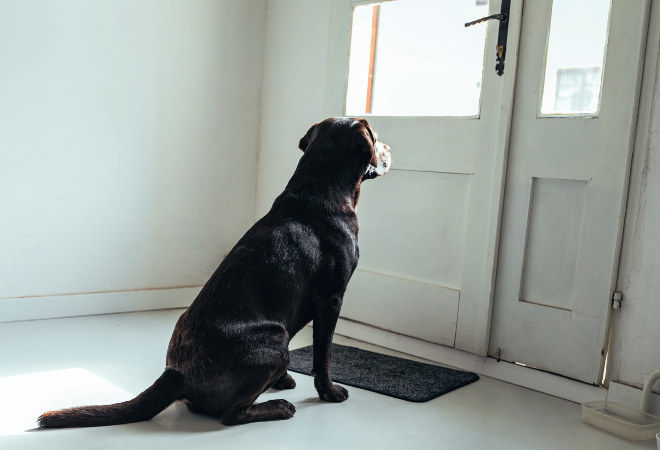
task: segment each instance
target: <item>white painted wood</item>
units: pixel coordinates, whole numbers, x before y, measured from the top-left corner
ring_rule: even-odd
[[[200,291],[203,286],[174,288],[93,293],[0,299],[0,323],[9,322],[67,317],[92,315],[188,307]]]
[[[441,286],[456,290],[460,289],[462,270],[471,176],[459,174],[444,174],[396,170],[373,182],[363,184],[358,210],[360,225],[359,241],[361,249],[359,267],[365,270]]]
[[[642,389],[640,389],[617,382],[610,382],[608,390],[607,401],[616,402],[635,409],[639,409],[642,395]],[[651,394],[650,406],[648,412],[651,414],[658,416],[660,415],[660,394]]]
[[[602,378],[603,356],[612,294],[615,284],[631,151],[633,141],[648,11],[648,0],[613,0],[604,72],[600,111],[598,117],[537,118],[538,89],[543,69],[538,57],[545,52],[546,34],[538,32],[549,27],[550,9],[548,1],[525,2],[504,212],[496,296],[494,307],[490,353],[499,348],[503,359],[526,364],[590,383],[599,384]],[[548,280],[554,280],[557,286],[553,292],[550,281],[535,282],[546,295],[545,305],[520,301],[523,297],[525,259],[534,261],[536,277],[544,270],[553,270],[549,261],[563,259],[566,266],[558,267]],[[558,185],[555,193],[541,199],[541,216],[534,218],[536,203],[530,207],[532,196],[532,180]],[[583,209],[575,198],[562,210],[554,202],[561,201],[561,185],[584,197]],[[552,220],[557,224],[564,222],[564,231],[549,230],[550,224],[538,225],[537,221]],[[524,256],[529,232],[546,241],[528,248]],[[584,192],[568,187],[574,180],[587,183]],[[567,245],[567,238],[577,249],[577,257],[573,260]],[[549,219],[548,214],[562,216]],[[552,256],[549,249],[560,253]]]
[[[475,155],[478,148],[483,145],[481,131],[483,120],[466,117],[419,117],[365,116],[378,132],[380,140],[390,146],[392,150],[396,149],[394,169],[418,170],[448,173],[473,174]],[[326,115],[333,115],[326,111]]]
[[[660,222],[660,133],[660,75],[658,53],[660,46],[660,2],[653,0],[651,6],[640,103],[632,165],[617,286],[617,291],[624,293],[624,308],[611,313],[611,329],[605,385],[611,380],[641,388],[648,374],[660,367],[660,353],[657,346],[660,341],[660,287],[660,250],[656,225]],[[660,415],[660,407],[655,414]],[[660,392],[660,385],[655,391]]]
[[[522,1],[513,0],[511,8],[506,67],[504,77],[497,76],[494,70],[498,23],[489,22],[486,42],[480,115],[476,117],[386,117],[368,116],[369,123],[379,132],[379,139],[392,147],[393,168],[384,179],[373,182],[373,188],[366,185],[362,202],[367,206],[359,208],[361,259],[359,268],[394,277],[389,283],[401,285],[384,293],[388,305],[403,305],[397,293],[405,291],[419,294],[409,295],[405,303],[409,314],[430,316],[417,329],[406,326],[406,333],[484,355],[487,348],[501,205],[516,66],[519,27]],[[348,74],[352,4],[351,0],[332,0],[324,110],[326,116],[343,116]],[[379,313],[391,316],[370,319],[368,314],[374,314],[369,295],[352,297],[354,308],[349,314],[354,315],[362,308],[368,313],[359,317],[370,323],[395,323],[402,307]],[[452,308],[447,308],[445,297],[439,295],[433,307],[426,299],[427,286],[421,285],[411,292],[410,282],[423,282],[462,291]],[[500,11],[500,1],[493,1],[490,6],[491,13]],[[458,309],[458,317],[444,317],[440,311],[454,312]],[[456,335],[456,342],[446,340],[452,335]],[[428,193],[433,186],[437,192]]]
[[[432,284],[409,280],[358,269],[354,273],[344,298],[341,316],[360,322],[367,322],[375,326],[428,341],[448,346],[453,346],[459,301],[459,291]]]
[[[570,310],[572,309],[573,289],[577,264],[587,182],[583,181],[539,178],[534,178],[532,189],[524,264],[522,279],[523,286],[520,300],[532,303]]]
[[[335,333],[344,336],[359,340],[436,362],[462,370],[472,371],[478,374],[500,380],[578,403],[605,400],[607,395],[606,389],[526,367],[502,361],[498,363],[496,359],[489,357],[483,357],[377,328],[369,325],[343,319],[339,319]]]
[[[517,71],[518,52],[521,26],[523,2],[512,0],[510,7],[505,74],[498,78],[500,96],[495,98],[482,97],[482,105],[489,101],[497,120],[496,127],[484,136],[485,142],[496,137],[495,146],[484,145],[475,160],[481,176],[475,177],[472,187],[474,194],[471,198],[465,251],[469,258],[465,258],[462,283],[461,300],[457,325],[455,346],[459,349],[480,355],[485,357],[489,345],[492,309],[497,265],[505,181],[507,169],[510,136]],[[496,9],[491,8],[491,12],[498,11],[499,5],[495,2]]]

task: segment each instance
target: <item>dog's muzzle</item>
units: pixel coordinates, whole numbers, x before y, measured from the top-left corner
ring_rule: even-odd
[[[390,147],[383,143],[379,141],[377,141],[374,147],[374,151],[378,164],[375,168],[371,163],[366,169],[365,173],[373,176],[374,177],[384,175],[390,169],[392,162],[391,158]]]

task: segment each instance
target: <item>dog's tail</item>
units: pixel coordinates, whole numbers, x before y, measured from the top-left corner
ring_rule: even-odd
[[[175,401],[181,398],[183,378],[180,373],[172,369],[166,369],[153,385],[132,400],[116,404],[99,406],[86,406],[47,412],[41,415],[38,419],[39,426],[45,428],[91,427],[123,424],[149,420],[162,411]]]

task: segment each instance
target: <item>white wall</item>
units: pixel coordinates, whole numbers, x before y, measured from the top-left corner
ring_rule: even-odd
[[[660,368],[660,69],[657,65],[660,31],[656,20],[649,33],[643,89],[641,97],[640,117],[633,160],[619,276],[619,289],[625,294],[622,309],[613,311],[610,353],[608,357],[612,358],[607,379],[642,388],[644,381],[651,372]],[[659,19],[658,3],[654,1],[652,13]],[[655,392],[660,392],[660,383],[656,383]]]
[[[266,35],[260,139],[256,217],[261,217],[269,210],[275,197],[280,194],[293,173],[302,154],[298,147],[298,142],[312,124],[325,119],[323,115],[328,33],[330,16],[330,0],[269,0]]]
[[[265,0],[236,1],[232,0],[0,0],[0,299],[76,293],[203,285],[223,256],[253,222],[266,4]]]

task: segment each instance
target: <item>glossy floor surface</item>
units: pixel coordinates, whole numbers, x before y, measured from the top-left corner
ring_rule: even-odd
[[[123,401],[149,387],[163,370],[166,348],[174,325],[182,310],[161,311],[8,323],[0,323],[0,449],[174,449],[541,449],[655,449],[655,442],[632,443],[580,422],[580,405],[486,377],[472,384],[426,403],[411,403],[349,387],[350,398],[342,404],[320,403],[309,377],[294,373],[298,386],[292,391],[267,391],[258,401],[284,397],[296,406],[297,414],[288,421],[257,423],[226,428],[215,418],[190,414],[179,401],[149,422],[102,428],[28,431],[37,415],[47,409],[93,403]],[[336,335],[335,342],[404,357],[408,356]],[[311,344],[311,328],[306,328],[291,342],[291,349]]]

